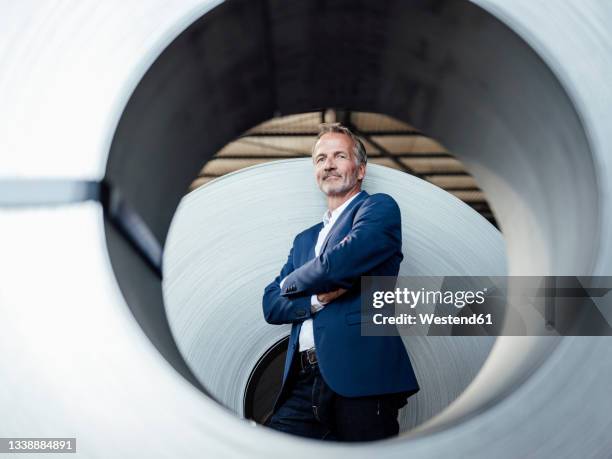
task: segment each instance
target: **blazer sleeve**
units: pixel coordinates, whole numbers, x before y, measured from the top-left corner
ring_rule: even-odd
[[[280,274],[265,288],[262,302],[264,318],[269,324],[280,324],[301,322],[311,317],[311,312],[310,308],[311,300],[310,295],[295,295],[290,298],[281,296],[280,282],[289,274],[294,271],[293,258],[293,254],[297,237],[289,253],[287,261],[281,270]]]
[[[377,194],[369,197],[356,213],[352,228],[345,239],[340,243],[328,249],[321,255],[311,260],[289,274],[283,285],[281,295],[290,298],[297,295],[325,293],[339,288],[349,289],[360,278],[391,257],[401,251],[401,215],[398,205],[389,195]]]

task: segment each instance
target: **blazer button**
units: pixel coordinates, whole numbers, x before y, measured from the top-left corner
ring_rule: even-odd
[[[298,316],[299,317],[304,316],[306,313],[307,312],[303,309],[301,309],[296,311]]]

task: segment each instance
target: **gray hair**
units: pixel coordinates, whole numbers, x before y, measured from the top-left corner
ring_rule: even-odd
[[[338,122],[334,123],[321,123],[319,126],[319,133],[312,148],[311,155],[314,154],[315,149],[319,139],[324,135],[328,133],[338,133],[343,134],[351,138],[354,146],[353,151],[355,157],[358,165],[367,163],[367,153],[363,142],[360,137],[355,134],[347,127]]]

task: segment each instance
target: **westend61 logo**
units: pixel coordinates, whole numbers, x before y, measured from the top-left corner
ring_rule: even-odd
[[[432,291],[422,288],[419,290],[414,290],[406,288],[397,288],[393,291],[374,291],[372,295],[373,298],[372,303],[373,308],[382,308],[387,305],[396,304],[402,304],[414,308],[418,305],[433,305],[440,304],[453,305],[458,308],[462,308],[467,305],[478,304],[484,304],[487,288],[474,291],[442,291],[438,290]]]

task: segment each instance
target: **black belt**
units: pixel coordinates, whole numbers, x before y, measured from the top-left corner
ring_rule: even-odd
[[[303,369],[317,364],[318,361],[314,347],[302,352],[299,352],[299,357],[302,370]]]

